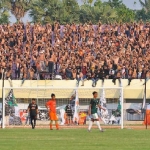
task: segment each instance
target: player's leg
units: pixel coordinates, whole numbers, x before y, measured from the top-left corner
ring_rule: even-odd
[[[36,115],[34,118],[34,129],[36,125]]]
[[[67,118],[68,118],[68,125],[70,125],[70,119],[69,114]]]
[[[71,126],[72,122],[71,115],[69,115],[69,123]]]
[[[58,119],[57,114],[55,112],[54,114],[53,118],[54,117],[56,129],[59,130]]]
[[[90,131],[92,127],[94,120],[92,117],[89,121],[89,124],[88,131]]]
[[[66,115],[67,125],[69,125],[69,119],[68,114]]]
[[[27,125],[29,120],[29,125],[31,125],[31,120],[29,115],[27,122]]]
[[[33,116],[30,116],[31,123],[32,129],[34,129],[33,120],[34,119]]]
[[[70,118],[71,120],[71,125],[75,124],[73,122],[73,115],[72,113]]]
[[[50,123],[50,130],[53,130],[52,126],[53,122],[53,113],[51,112],[49,113]]]
[[[55,123],[56,129],[59,130],[58,120],[56,120]]]
[[[94,116],[93,117],[96,122],[97,125],[100,131],[103,131],[100,125],[99,118],[98,119],[98,114],[96,113],[92,115]]]
[[[53,120],[50,120],[50,130],[53,130],[52,126],[53,122]]]
[[[100,125],[99,119],[96,119],[96,123],[100,131],[102,131],[102,129]]]

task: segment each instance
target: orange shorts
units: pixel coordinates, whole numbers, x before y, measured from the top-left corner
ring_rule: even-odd
[[[58,119],[57,114],[53,112],[50,112],[49,114],[50,120],[55,121],[59,120]]]

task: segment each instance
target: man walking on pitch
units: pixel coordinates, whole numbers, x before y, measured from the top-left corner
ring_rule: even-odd
[[[103,132],[103,131],[100,125],[99,118],[97,113],[97,109],[99,108],[105,110],[105,109],[101,107],[99,103],[99,99],[97,99],[98,95],[98,94],[95,90],[93,93],[93,99],[91,99],[89,109],[89,115],[91,119],[90,118],[89,124],[88,131],[90,131],[92,127],[94,121],[96,121],[96,123],[100,131]]]
[[[36,121],[38,112],[38,106],[35,101],[35,99],[32,99],[32,102],[29,104],[28,109],[28,113],[30,113],[30,117],[31,121],[32,129],[34,129],[36,125]],[[34,120],[34,124],[33,122]]]
[[[47,105],[45,105],[49,112],[50,122],[50,130],[53,130],[52,126],[53,122],[54,121],[55,121],[56,129],[59,130],[58,121],[57,115],[56,112],[56,103],[55,94],[51,94],[51,100],[50,100],[45,104]]]

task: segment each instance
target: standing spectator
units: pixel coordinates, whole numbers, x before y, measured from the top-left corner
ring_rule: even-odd
[[[41,50],[39,56],[40,54],[39,60],[40,58],[40,67],[41,71],[45,71],[46,70],[45,61],[45,51],[43,50]]]
[[[54,58],[50,57],[48,63],[48,69],[50,74],[53,74],[54,72],[54,64],[53,59]]]
[[[97,84],[97,82],[100,78],[100,70],[95,70],[95,73],[93,74],[95,74],[92,80],[93,80],[93,84],[92,84],[94,88]]]
[[[67,115],[67,119],[68,125],[72,125],[73,114],[72,109],[70,104],[67,104],[66,109],[65,107],[65,111]]]
[[[16,66],[15,75],[16,79],[19,79],[20,77],[20,63],[18,62],[17,61]]]
[[[25,125],[27,125],[28,123],[29,120],[29,125],[31,124],[30,114],[27,109],[27,113]]]
[[[106,76],[104,71],[105,70],[101,69],[99,71],[99,79],[103,80],[102,81],[102,86],[104,84],[105,76]]]
[[[109,79],[114,79],[114,77],[115,71],[111,68],[109,72]]]
[[[71,80],[72,78],[72,69],[70,64],[69,64],[65,71],[66,77],[66,78]]]
[[[104,76],[100,75],[99,79],[114,79],[116,82],[118,71],[120,69],[120,79],[128,79],[129,83],[129,86],[132,79],[143,78],[142,70],[149,66],[150,58],[150,49],[149,45],[150,39],[148,35],[149,31],[149,24],[147,23],[145,24],[141,22],[137,23],[112,24],[108,24],[102,25],[100,22],[96,25],[92,25],[92,23],[88,23],[77,25],[73,24],[69,25],[70,24],[60,26],[58,22],[53,25],[47,24],[44,26],[37,23],[32,25],[28,22],[25,26],[23,23],[19,22],[20,23],[9,25],[11,24],[5,24],[0,27],[0,60],[1,58],[0,67],[1,69],[5,68],[6,70],[10,70],[12,80],[13,79],[24,79],[23,82],[27,79],[33,80],[36,78],[35,75],[42,71],[49,71],[50,75],[48,75],[47,74],[47,79],[50,76],[50,80],[54,74],[61,75],[63,79],[76,79],[83,82],[82,85],[84,85],[84,80],[86,79],[90,80],[95,78],[92,77],[95,70],[102,69],[105,75]],[[81,76],[77,78],[80,73],[80,71],[83,75],[82,79]],[[42,79],[46,78],[43,73],[41,76]],[[34,71],[31,70],[31,66],[34,70]],[[69,64],[71,69],[69,69]],[[32,67],[34,66],[37,68]]]
[[[91,74],[92,86],[93,87],[97,86],[96,85],[96,77],[97,77],[94,71],[92,71]]]

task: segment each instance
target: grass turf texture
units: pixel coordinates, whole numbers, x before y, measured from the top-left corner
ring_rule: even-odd
[[[51,131],[47,129],[34,129],[36,130],[28,129],[0,129],[0,150],[150,150],[150,130],[133,130],[123,129],[125,130],[117,129],[107,129],[106,132],[102,133],[97,130],[99,129],[93,129],[90,133],[85,129],[67,129],[55,130]]]

